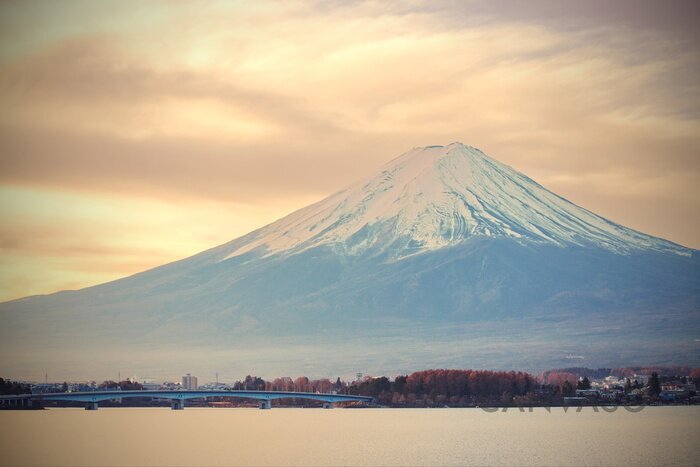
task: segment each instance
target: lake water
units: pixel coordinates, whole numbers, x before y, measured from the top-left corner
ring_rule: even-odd
[[[490,413],[477,409],[293,409],[275,408],[271,410],[190,408],[178,412],[163,408],[102,408],[93,412],[76,409],[55,409],[40,411],[0,411],[0,465],[376,465],[664,465],[700,465],[700,407],[648,407],[638,413],[631,413],[621,408],[611,414],[601,411],[553,408],[551,414],[541,407],[521,414],[516,408],[504,412]]]

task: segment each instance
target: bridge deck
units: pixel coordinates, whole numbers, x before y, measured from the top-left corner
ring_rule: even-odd
[[[271,408],[271,400],[291,398],[317,400],[329,404],[341,402],[365,402],[369,403],[373,402],[373,397],[343,394],[298,392],[266,391],[225,390],[133,390],[131,391],[101,391],[8,395],[0,396],[0,401],[6,402],[25,401],[75,401],[88,403],[88,408],[97,408],[97,403],[106,400],[129,398],[150,398],[169,399],[173,401],[173,408],[183,408],[185,400],[190,399],[214,397],[231,397],[261,400],[261,408]]]

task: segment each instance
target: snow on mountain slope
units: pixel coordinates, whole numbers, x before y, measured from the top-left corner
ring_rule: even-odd
[[[288,252],[293,254],[320,245],[332,245],[339,253],[359,254],[373,247],[381,251],[391,248],[395,258],[456,244],[470,237],[506,237],[519,240],[558,245],[594,245],[619,253],[626,253],[633,249],[665,251],[688,256],[689,250],[670,242],[643,234],[611,222],[563,199],[517,171],[489,157],[479,150],[461,143],[453,143],[447,146],[431,146],[413,149],[385,165],[381,173],[367,182],[356,184],[319,202],[297,211],[251,234],[245,244],[231,242],[232,251],[226,253],[224,260],[261,248],[265,255]]]

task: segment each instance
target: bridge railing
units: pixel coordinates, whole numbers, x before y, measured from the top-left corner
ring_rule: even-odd
[[[96,410],[100,401],[128,398],[141,398],[146,397],[172,400],[172,409],[183,409],[186,400],[213,397],[229,397],[253,399],[260,400],[260,409],[270,409],[272,400],[292,398],[315,400],[323,402],[325,408],[332,408],[334,403],[343,402],[354,402],[373,403],[373,398],[366,396],[349,395],[345,394],[272,391],[213,390],[130,390],[128,391],[100,391],[30,394],[14,396],[0,396],[0,402],[11,404],[15,401],[19,400],[23,406],[28,402],[30,406],[32,401],[67,401],[86,402],[88,410]]]

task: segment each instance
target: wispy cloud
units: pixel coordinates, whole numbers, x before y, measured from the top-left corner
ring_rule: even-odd
[[[0,7],[0,184],[65,200],[59,209],[90,220],[79,197],[98,197],[106,211],[122,196],[147,203],[175,203],[180,220],[201,206],[201,225],[221,226],[214,204],[226,205],[226,214],[252,227],[350,183],[410,147],[459,140],[481,148],[582,205],[622,223],[695,247],[700,246],[700,195],[695,188],[700,181],[700,65],[695,2],[536,2],[384,2],[190,3],[73,3],[4,3]],[[110,244],[121,223],[109,215],[85,244],[96,245],[91,257],[117,261],[100,253],[99,245]],[[186,248],[163,247],[162,259],[173,259],[210,241],[225,241],[241,230],[207,236],[201,228]],[[141,252],[164,228],[148,224],[149,233],[127,246]],[[28,209],[36,228],[52,230],[54,219]],[[5,251],[14,257],[13,267],[31,252],[9,243]],[[75,282],[86,285],[111,267],[104,264]],[[9,286],[8,296],[23,295],[26,285]],[[63,274],[47,263],[43,277]],[[120,218],[138,222],[138,216],[123,210]],[[240,206],[254,206],[262,215],[249,214]],[[75,265],[91,263],[76,253]],[[8,285],[14,274],[3,264]]]

